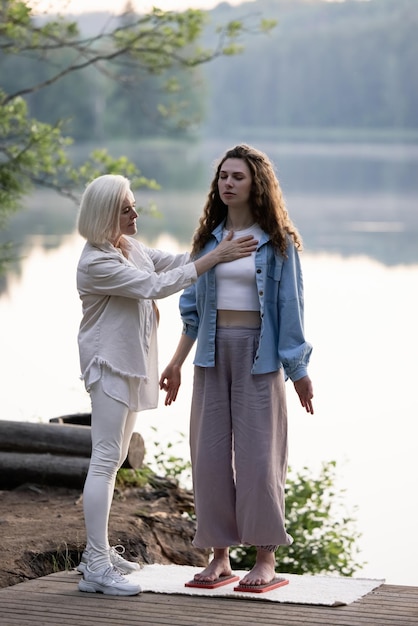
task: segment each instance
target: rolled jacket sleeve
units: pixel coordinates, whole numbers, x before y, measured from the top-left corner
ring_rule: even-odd
[[[199,318],[196,305],[196,286],[192,285],[184,291],[180,297],[179,304],[183,326],[183,333],[196,340],[198,334],[199,322]]]
[[[287,257],[283,262],[279,290],[278,306],[279,328],[278,355],[287,376],[294,382],[307,375],[307,369],[313,346],[306,341],[304,331],[304,313],[303,280],[299,256],[298,252],[293,244],[288,244]]]

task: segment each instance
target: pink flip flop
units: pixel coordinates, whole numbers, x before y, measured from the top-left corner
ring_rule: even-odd
[[[236,576],[232,574],[228,576],[221,576],[213,581],[206,581],[192,580],[186,583],[185,582],[185,587],[204,588],[209,589],[213,589],[235,582],[239,580],[239,576]]]
[[[253,585],[239,584],[238,586],[234,587],[234,591],[242,592],[263,593],[277,588],[285,585],[289,584],[289,580],[281,577],[276,577],[269,582],[262,585]]]

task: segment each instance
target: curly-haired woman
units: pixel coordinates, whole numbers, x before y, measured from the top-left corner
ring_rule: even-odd
[[[287,212],[278,180],[271,162],[265,154],[247,145],[239,145],[225,153],[218,166],[193,240],[192,259],[217,248],[227,236],[253,235],[258,242],[257,250],[249,256],[226,264],[219,264],[185,290],[180,299],[183,332],[174,355],[160,377],[160,387],[167,392],[165,404],[169,405],[176,399],[181,381],[181,367],[197,338],[191,412],[190,441],[197,527],[194,542],[195,547],[213,549],[214,555],[207,568],[195,576],[196,583],[215,583],[231,574],[229,547],[239,545],[256,546],[257,555],[254,567],[240,582],[240,586],[266,586],[275,580],[276,548],[292,544],[292,539],[286,531],[284,512],[284,491],[287,468],[287,418],[285,378],[292,380],[301,403],[308,413],[313,414],[313,388],[307,370],[312,347],[305,339],[303,325],[303,286],[299,255],[303,243]]]

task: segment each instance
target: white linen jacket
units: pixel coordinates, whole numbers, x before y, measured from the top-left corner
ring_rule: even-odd
[[[109,243],[98,246],[87,242],[81,254],[77,269],[77,287],[82,303],[82,316],[78,336],[79,353],[82,379],[86,378],[92,365],[106,365],[111,371],[122,376],[148,380],[147,364],[154,317],[152,300],[166,297],[191,285],[198,279],[194,263],[190,262],[189,253],[173,254],[147,247],[132,237],[125,237],[130,244],[128,258],[124,257],[120,250]]]

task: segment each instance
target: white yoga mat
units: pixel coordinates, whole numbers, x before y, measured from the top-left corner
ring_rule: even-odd
[[[277,574],[290,580],[288,585],[263,593],[241,592],[233,591],[238,582],[214,589],[189,588],[183,585],[190,580],[202,569],[189,566],[152,564],[144,566],[138,573],[129,575],[130,579],[138,581],[142,588],[143,592],[153,592],[157,593],[240,598],[246,599],[267,600],[275,602],[333,606],[347,605],[359,599],[384,583],[384,579],[368,579],[318,575],[313,576],[279,573]],[[243,571],[234,571],[241,579],[247,572]]]

